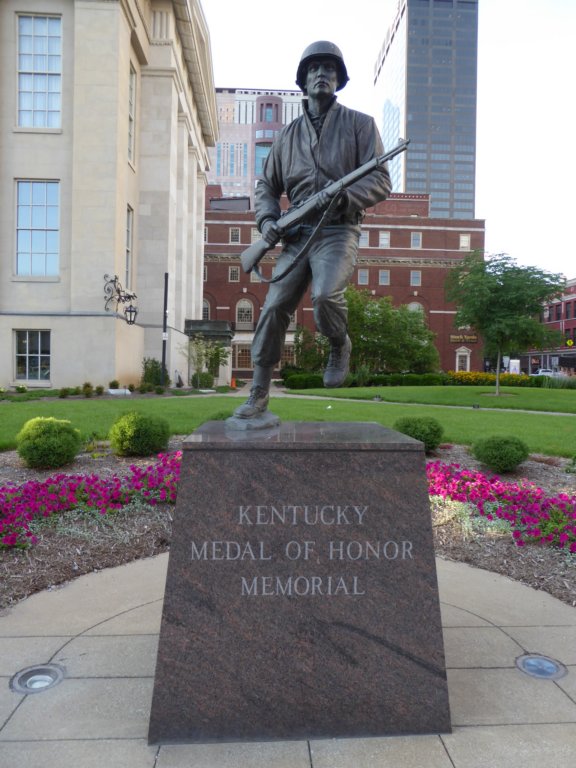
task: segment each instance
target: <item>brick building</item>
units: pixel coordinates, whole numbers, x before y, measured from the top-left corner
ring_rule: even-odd
[[[455,308],[446,301],[444,287],[448,270],[457,264],[471,251],[484,249],[485,226],[483,220],[430,218],[430,195],[392,194],[389,199],[368,210],[363,223],[358,261],[353,280],[357,287],[371,291],[374,297],[390,296],[395,306],[405,304],[424,313],[429,327],[434,332],[443,370],[482,370],[483,363],[481,341],[473,331],[454,327]],[[232,344],[232,376],[251,378],[250,344],[268,288],[253,273],[246,275],[241,269],[240,254],[259,236],[249,198],[223,198],[219,185],[208,186],[206,198],[204,245],[204,320],[228,320],[234,329]],[[292,361],[294,331],[299,324],[314,329],[311,297],[308,292],[295,314],[287,336],[283,360]],[[263,277],[270,277],[275,259],[270,254],[261,264]]]
[[[563,338],[563,343],[555,349],[537,350],[532,350],[526,355],[521,356],[521,368],[524,372],[532,373],[540,368],[550,368],[554,370],[560,370],[571,375],[576,375],[576,278],[567,281],[566,289],[561,297],[544,307],[541,320],[548,328],[561,331]]]

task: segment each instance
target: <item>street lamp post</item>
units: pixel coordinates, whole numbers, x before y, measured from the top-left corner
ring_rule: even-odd
[[[164,273],[164,294],[163,317],[162,347],[161,379],[161,385],[164,386],[165,384],[166,356],[166,349],[168,336],[167,329],[167,318],[168,310],[167,306],[168,300],[168,273]]]

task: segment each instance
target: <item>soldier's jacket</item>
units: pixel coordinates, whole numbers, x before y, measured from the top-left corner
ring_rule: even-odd
[[[285,191],[291,204],[296,205],[323,189],[328,183],[339,179],[375,157],[383,154],[384,150],[374,119],[370,116],[340,105],[335,99],[327,112],[319,139],[305,107],[303,114],[282,129],[273,144],[264,166],[263,177],[258,182],[255,193],[256,224],[260,228],[263,221],[269,218],[276,220],[280,217],[280,197]],[[339,219],[337,223],[358,223],[365,209],[388,197],[391,190],[391,183],[388,170],[385,165],[347,188],[346,207],[338,211]]]

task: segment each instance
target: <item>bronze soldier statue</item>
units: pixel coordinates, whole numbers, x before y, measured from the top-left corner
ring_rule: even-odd
[[[264,413],[268,405],[270,384],[274,368],[279,362],[290,318],[311,282],[314,319],[318,331],[330,340],[330,353],[324,376],[325,387],[341,387],[349,371],[351,343],[347,330],[347,308],[344,293],[355,267],[364,209],[388,197],[392,187],[387,164],[376,166],[374,170],[332,198],[320,194],[318,204],[311,215],[299,226],[283,234],[281,251],[273,274],[282,278],[271,283],[257,326],[252,345],[254,376],[248,400],[235,410],[234,416],[241,419],[253,419]],[[283,128],[273,143],[255,192],[256,223],[264,239],[272,245],[279,240],[278,220],[281,216],[280,199],[285,192],[292,206],[298,206],[330,184],[384,153],[374,118],[340,105],[335,94],[345,86],[349,79],[341,50],[329,41],[317,41],[305,48],[298,66],[296,82],[305,94],[303,114]]]

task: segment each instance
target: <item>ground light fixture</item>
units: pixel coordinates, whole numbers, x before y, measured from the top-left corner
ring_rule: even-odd
[[[65,668],[57,664],[49,663],[47,664],[37,665],[25,668],[16,673],[10,681],[10,688],[15,692],[25,694],[34,694],[43,692],[59,684],[65,678]]]
[[[529,676],[540,679],[557,680],[567,675],[568,671],[566,667],[560,662],[540,654],[528,654],[520,656],[516,660],[516,667]]]

